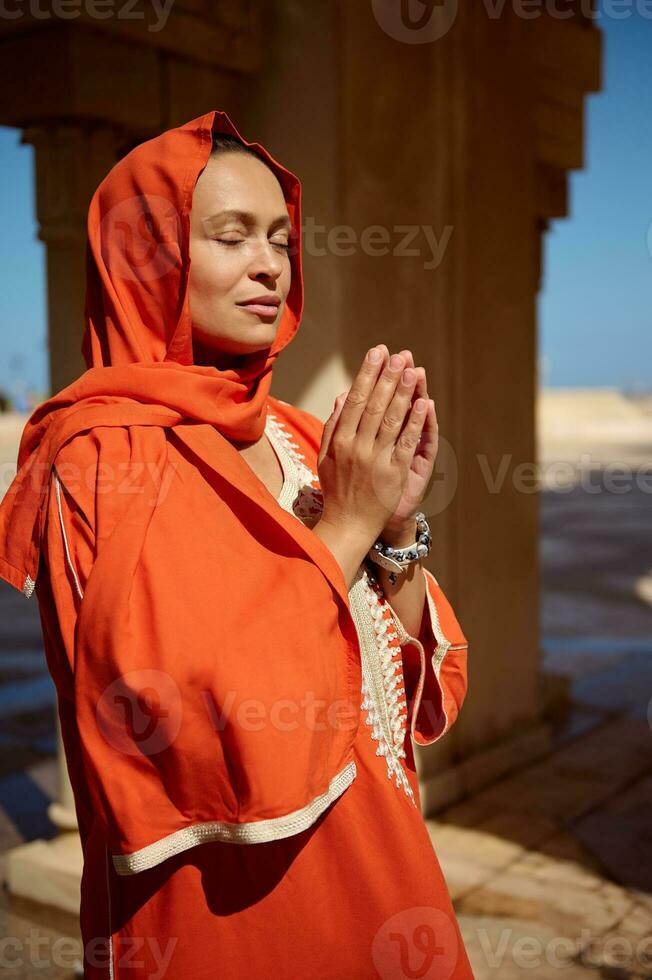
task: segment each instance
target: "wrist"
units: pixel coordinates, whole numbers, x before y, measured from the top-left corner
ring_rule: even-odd
[[[371,545],[369,531],[358,522],[354,520],[338,517],[333,517],[329,514],[322,513],[319,520],[315,526],[324,528],[331,532],[354,547],[367,547],[367,550]]]
[[[389,580],[393,586],[399,577],[406,574],[411,578],[410,570],[413,565],[418,565],[425,556],[429,553],[432,541],[431,533],[424,513],[418,511],[415,515],[415,527],[408,529],[403,521],[392,521],[389,528],[386,526],[380,539],[376,541],[368,554],[371,561],[389,573]]]
[[[324,543],[337,562],[341,570],[348,589],[350,589],[370,546],[368,535],[354,522],[338,520],[332,521],[322,516],[312,528],[312,533]]]
[[[412,517],[399,522],[387,524],[379,536],[384,543],[395,548],[404,548],[414,543],[417,537],[417,526],[416,517]]]

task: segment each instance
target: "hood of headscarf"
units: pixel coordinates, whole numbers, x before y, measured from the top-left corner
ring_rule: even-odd
[[[201,380],[198,390],[194,382],[190,394],[206,397],[221,409],[216,417],[221,430],[235,438],[262,432],[261,419],[275,358],[292,341],[300,322],[303,304],[301,260],[301,187],[298,178],[275,161],[260,144],[246,142],[224,112],[214,111],[136,147],[115,166],[93,194],[88,215],[87,283],[84,334],[82,350],[87,367],[119,367],[136,364],[189,368],[185,373]],[[272,348],[236,359],[239,366],[224,371],[193,365],[192,323],[189,309],[190,217],[194,188],[211,154],[213,132],[233,134],[262,156],[281,184],[291,222],[291,286]]]
[[[261,144],[245,141],[225,112],[214,110],[135,147],[114,166],[95,191],[89,206],[85,314],[82,352],[88,369],[75,381],[38,406],[27,421],[20,442],[17,473],[0,506],[0,572],[8,582],[30,595],[36,575],[47,493],[53,461],[64,442],[92,426],[143,424],[174,426],[186,420],[210,423],[228,440],[255,441],[263,434],[274,361],[298,331],[304,305],[301,261],[301,185],[297,177],[278,163]],[[194,364],[188,284],[190,265],[190,218],[194,188],[212,153],[212,133],[230,133],[260,154],[280,181],[291,222],[291,286],[274,341],[268,349],[234,358],[229,369]]]

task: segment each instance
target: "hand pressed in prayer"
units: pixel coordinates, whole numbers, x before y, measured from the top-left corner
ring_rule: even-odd
[[[411,404],[419,397],[426,399],[428,403],[425,421],[419,442],[415,451],[401,499],[395,511],[386,523],[381,536],[388,544],[395,534],[401,534],[404,530],[415,532],[415,517],[425,496],[432,474],[438,450],[438,425],[434,401],[428,397],[425,368],[420,366],[415,368],[417,372],[417,380]],[[407,349],[398,352],[406,359],[405,367],[415,367],[412,352]],[[391,355],[387,350],[386,360]],[[379,345],[382,349],[386,345]]]
[[[401,435],[409,429],[409,437],[413,440],[418,419],[413,410],[417,399],[423,399],[427,406],[417,441],[411,453],[401,446],[402,458],[408,457],[408,466],[400,493],[397,499],[392,500],[390,511],[384,517],[381,536],[389,543],[391,539],[402,538],[416,530],[415,516],[424,497],[430,481],[438,448],[438,429],[434,402],[428,398],[425,370],[422,366],[415,368],[412,352],[406,349],[399,353],[405,363],[393,370],[389,362],[390,355],[386,345],[381,344],[377,346],[382,356],[374,371],[377,383],[386,384],[389,380],[393,390],[384,396],[383,402],[391,401],[395,385],[400,381],[403,370],[412,368],[416,377],[410,382],[403,381],[409,390],[413,386],[408,401],[404,402],[405,414],[400,429],[392,434],[392,439],[396,441],[395,452],[399,447]],[[349,392],[343,392],[336,400],[334,410],[327,424],[327,432],[320,459],[341,414]],[[384,497],[389,493],[382,481],[375,480],[375,491]],[[378,433],[386,442],[386,431],[381,423]],[[398,408],[395,401],[390,405],[394,413]],[[388,377],[390,370],[394,377],[393,384]],[[355,385],[359,385],[359,374],[355,380]],[[384,411],[388,411],[390,404],[386,404]],[[366,497],[364,502],[369,503],[371,498]],[[372,401],[369,389],[367,398]]]

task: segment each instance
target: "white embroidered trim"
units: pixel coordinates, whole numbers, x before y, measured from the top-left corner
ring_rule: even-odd
[[[443,633],[437,607],[431,594],[426,580],[426,594],[431,626],[437,642],[435,650],[431,657],[431,663],[441,691],[442,709],[444,720],[444,724],[440,733],[425,743],[429,745],[441,738],[449,728],[449,719],[446,709],[444,691],[440,678],[441,667],[449,650],[468,649],[468,644],[460,644],[452,645],[450,640]],[[418,685],[414,698],[414,705],[411,726],[411,736],[415,738],[415,727],[424,687],[426,657],[423,645],[419,639],[408,633],[399,617],[388,602],[397,629],[399,641],[402,645],[409,642],[417,646],[420,653],[420,663],[421,667]],[[437,579],[428,569],[422,568],[427,580],[429,578],[438,586]]]
[[[109,859],[109,849],[105,847],[106,867],[107,900],[108,904],[108,929],[109,951],[109,979],[113,980],[114,976],[113,934],[112,925],[111,896],[108,857]]]
[[[82,599],[84,594],[81,588],[77,574],[71,559],[62,510],[61,499],[60,482],[56,471],[53,466],[57,504],[62,534],[67,561],[75,582],[76,590]]]
[[[71,562],[65,530],[62,513],[60,497],[60,486],[58,477],[53,467],[58,508],[64,543],[67,559],[73,575],[78,593],[83,596],[76,573]],[[25,578],[22,592],[29,599],[32,595],[35,589],[36,583],[28,573]]]
[[[296,444],[291,444],[287,436],[280,428],[275,416],[268,413],[265,424],[265,431],[280,462],[283,472],[284,479],[280,493],[276,499],[285,510],[290,508],[300,489],[298,467],[294,464],[291,446]]]
[[[400,646],[390,647],[390,640],[398,638],[394,628],[393,615],[388,618],[384,615],[384,606],[391,610],[380,587],[372,588],[366,570],[361,566],[356,580],[349,591],[350,606],[360,642],[362,674],[362,709],[368,713],[364,723],[372,727],[371,738],[379,743],[375,754],[385,758],[388,778],[395,777],[397,789],[401,786],[414,805],[418,805],[405,771],[399,760],[406,757],[404,742],[406,732],[407,706],[404,696],[402,665],[402,652]],[[305,463],[305,457],[278,419],[268,413],[267,432],[279,454],[286,474],[286,485],[291,483],[297,495],[293,501],[283,491],[278,499],[282,506],[311,528],[317,523],[323,506],[323,496],[320,490],[311,485],[319,479]],[[290,481],[287,471],[290,467],[296,469],[296,477]]]
[[[370,585],[368,575],[365,570],[368,585],[365,594],[371,608],[377,635],[382,670],[386,704],[388,705],[389,726],[393,734],[394,747],[398,756],[405,759],[404,740],[406,731],[407,705],[404,696],[401,700],[398,695],[406,693],[404,687],[398,687],[399,682],[404,683],[402,668],[402,652],[399,644],[391,646],[390,640],[399,640],[391,612],[388,619],[384,614],[387,605],[380,585]]]
[[[385,756],[388,778],[395,777],[397,788],[402,787],[414,806],[418,806],[414,793],[400,759],[405,757],[404,747],[406,708],[404,698],[403,704],[399,704],[399,694],[405,690],[396,686],[402,675],[402,660],[394,659],[389,647],[388,631],[389,623],[383,616],[381,600],[368,583],[367,571],[361,567],[349,592],[351,611],[356,624],[361,647],[363,681],[362,690],[364,698],[361,707],[369,712],[365,724],[373,726],[371,737],[379,742],[375,755]],[[397,657],[401,657],[401,650],[399,646],[396,650]]]
[[[263,843],[284,838],[301,832],[313,824],[325,809],[350,786],[357,774],[356,764],[352,759],[331,781],[326,791],[298,810],[284,816],[247,823],[232,823],[213,821],[190,825],[130,854],[122,855],[112,855],[113,864],[119,875],[130,875],[153,867],[170,857],[200,844],[216,840],[239,844]]]
[[[437,641],[437,648],[433,656],[432,661],[437,677],[446,654],[451,647],[451,642],[447,639],[442,630],[438,610],[426,583],[426,596],[432,629]],[[400,643],[411,641],[417,642],[421,645],[417,638],[408,633],[399,617],[388,602],[397,630]],[[437,584],[436,579],[428,569],[423,568],[424,574],[430,577]],[[453,649],[463,648],[468,645],[456,645]]]
[[[280,494],[277,499],[283,508],[297,516],[307,527],[312,528],[320,518],[323,506],[323,496],[320,489],[311,485],[318,479],[305,463],[305,456],[300,453],[300,448],[273,413],[268,413],[266,423],[266,432],[279,457],[284,471],[285,481]]]
[[[451,646],[451,642],[443,633],[437,608],[429,588],[426,586],[426,596],[429,608],[432,626],[437,642],[437,646],[432,658],[432,663],[438,680],[440,674],[441,666],[447,653]],[[425,567],[423,570],[426,576],[430,576],[437,585],[436,579]]]

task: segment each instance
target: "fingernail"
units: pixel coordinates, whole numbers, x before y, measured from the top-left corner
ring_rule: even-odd
[[[393,369],[397,369],[403,366],[404,360],[400,355],[394,354],[390,359],[390,365]]]
[[[377,363],[381,358],[381,351],[376,347],[369,351],[367,356],[368,360],[372,363]]]
[[[414,370],[409,368],[403,372],[402,379],[403,383],[407,385],[411,384],[415,378],[416,374]]]
[[[420,398],[415,401],[415,412],[424,412],[426,405],[425,399]]]

